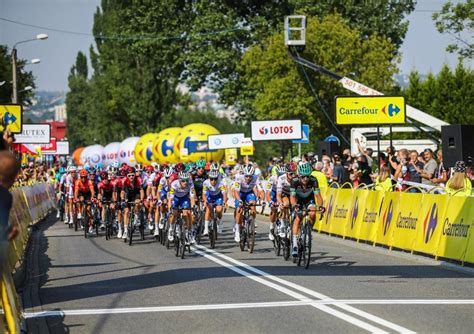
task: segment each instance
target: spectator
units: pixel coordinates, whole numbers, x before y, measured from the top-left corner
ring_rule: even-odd
[[[12,206],[13,198],[9,190],[9,189],[14,183],[19,170],[19,164],[12,154],[6,150],[1,150],[0,153],[0,268],[4,268],[5,261],[8,242],[15,238],[18,232],[18,230],[15,222],[10,226],[8,221],[10,212]]]
[[[331,176],[332,180],[336,182],[340,185],[341,185],[348,181],[348,177],[347,173],[345,169],[342,165],[341,159],[339,155],[340,154],[334,153],[333,156],[333,161],[334,165],[333,170],[333,175]]]
[[[322,157],[323,167],[322,171],[330,181],[331,183],[332,179],[331,178],[333,174],[333,171],[331,163],[330,157],[326,155],[323,155]]]
[[[423,168],[424,169],[418,168],[415,164],[415,168],[417,172],[421,175],[423,184],[428,185],[434,186],[436,184],[431,181],[431,180],[434,176],[437,168],[437,164],[435,160],[433,158],[434,155],[432,150],[428,148],[424,150],[424,156],[425,164]]]
[[[377,177],[375,183],[375,190],[378,190],[386,192],[387,191],[391,191],[392,189],[392,184],[390,176],[390,168],[387,166],[382,166],[380,169],[380,173]]]
[[[437,158],[439,163],[435,173],[434,177],[431,181],[435,184],[439,186],[444,187],[446,183],[449,178],[449,171],[445,169],[444,165],[443,160],[442,150],[440,148],[437,152]]]
[[[410,179],[410,175],[408,161],[408,154],[409,156],[408,150],[404,149],[402,149],[398,151],[397,157],[396,159],[392,159],[391,164],[391,165],[395,170],[394,174],[394,178],[399,184],[402,181],[409,181]],[[401,189],[405,190],[410,187],[406,184],[401,183]]]
[[[363,184],[368,185],[373,183],[370,174],[371,176],[371,169],[367,161],[367,157],[365,155],[361,155],[358,157],[357,164],[358,162],[357,174],[356,174],[358,178],[360,184]]]
[[[257,163],[256,162],[253,164],[255,171],[255,175],[258,177],[262,177],[262,172],[260,168],[259,168]]]
[[[462,161],[457,161],[454,168],[454,172],[452,176],[449,180],[446,185],[446,191],[449,195],[460,196],[470,196],[472,192],[472,184],[466,173],[466,164]]]
[[[317,162],[313,164],[314,170],[311,174],[311,175],[317,179],[321,193],[324,194],[326,189],[328,188],[328,181],[326,176],[322,171],[323,167],[323,163],[321,162]]]
[[[411,182],[418,183],[422,183],[422,181],[421,174],[416,170],[422,170],[424,166],[424,164],[418,160],[418,152],[415,150],[411,150],[408,162],[409,180]],[[421,191],[415,188],[413,188],[409,190],[411,191],[409,192],[419,192]]]
[[[367,163],[370,169],[371,167],[372,169],[373,162],[372,153],[373,155],[373,150],[370,148],[365,148],[367,149],[362,148],[362,147],[358,139],[356,137],[355,141],[358,147],[358,149],[361,155],[364,155],[366,158]]]

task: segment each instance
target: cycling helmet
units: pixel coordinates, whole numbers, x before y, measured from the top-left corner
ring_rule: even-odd
[[[165,168],[163,176],[166,178],[169,178],[173,173],[173,171],[171,167],[166,169]]]
[[[141,172],[143,169],[143,165],[141,163],[137,163],[135,166],[137,172]]]
[[[183,171],[179,173],[179,179],[182,180],[189,180],[190,178],[190,176],[188,172],[184,171]]]
[[[282,175],[282,174],[286,173],[286,167],[284,166],[277,166],[277,169],[276,170],[278,175]]]
[[[174,170],[179,173],[180,172],[184,171],[185,168],[183,163],[179,163],[175,165]]]
[[[70,172],[76,172],[77,170],[76,166],[72,165],[69,166],[67,171]]]
[[[196,168],[196,164],[195,164],[191,162],[191,163],[186,164],[186,166],[185,170],[189,172],[193,172]]]
[[[87,171],[84,169],[82,169],[79,174],[81,178],[83,177],[87,177],[88,175]]]
[[[211,172],[212,171],[214,170],[218,171],[219,169],[219,164],[217,163],[212,163],[210,167]]]
[[[58,171],[60,174],[64,174],[66,171],[64,167],[60,167]]]
[[[121,168],[120,167],[119,174],[121,177],[125,177],[126,176],[128,172],[128,167],[127,169],[123,168]]]
[[[90,166],[90,164],[89,163],[85,163],[83,166],[83,167],[87,172],[89,170]]]
[[[155,172],[158,172],[160,169],[160,165],[158,163],[154,162],[153,163],[152,161],[151,166]]]
[[[116,175],[118,171],[118,168],[114,167],[110,167],[108,171],[109,171],[110,174],[114,174]]]
[[[137,171],[135,167],[128,167],[128,171],[127,169],[128,174],[135,173]]]
[[[288,162],[290,163],[287,163],[285,167],[287,172],[291,173],[295,173],[297,170],[297,164],[293,162]]]
[[[150,165],[151,166],[148,166],[145,168],[147,172],[150,172],[151,173],[155,171],[154,167]]]
[[[101,180],[105,180],[108,179],[108,174],[104,171],[103,170],[100,174],[100,176]]]
[[[206,161],[203,159],[199,159],[196,163],[196,167],[199,168],[205,168],[206,164]]]
[[[310,164],[306,162],[298,166],[298,174],[301,176],[310,176],[312,171],[311,165]]]
[[[212,178],[210,179],[214,178],[214,179],[219,177],[219,172],[216,170],[211,170],[209,173],[209,178]]]
[[[87,171],[89,174],[95,174],[96,170],[93,166],[90,166]]]
[[[78,171],[84,170],[84,167],[82,166],[78,166],[77,168],[77,172]]]
[[[111,165],[112,167],[118,169],[120,166],[118,161],[114,161]]]
[[[103,163],[98,163],[96,166],[97,170],[102,171],[104,168],[105,167]]]
[[[247,165],[243,167],[243,171],[245,176],[253,176],[255,172],[255,170],[253,166],[251,165]]]

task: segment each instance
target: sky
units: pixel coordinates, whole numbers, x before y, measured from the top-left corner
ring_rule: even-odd
[[[91,36],[72,35],[31,27],[23,26],[0,20],[0,44],[6,44],[10,49],[16,42],[33,38],[39,33],[46,33],[50,36],[47,40],[30,42],[18,45],[17,49],[19,58],[30,60],[34,58],[41,58],[41,64],[29,65],[36,78],[37,89],[51,91],[67,91],[67,78],[78,51],[83,51],[87,56],[89,48],[93,41]],[[457,64],[457,56],[446,52],[445,48],[451,41],[450,37],[438,33],[431,18],[432,12],[440,9],[445,0],[419,0],[414,12],[407,17],[410,22],[408,31],[401,49],[402,59],[399,67],[402,74],[406,74],[415,69],[424,75],[429,72],[438,73],[443,63],[447,63],[451,68]],[[91,34],[93,22],[93,16],[101,0],[0,0],[0,18],[12,20],[34,25],[57,29],[87,33]],[[472,67],[472,61],[467,65]]]

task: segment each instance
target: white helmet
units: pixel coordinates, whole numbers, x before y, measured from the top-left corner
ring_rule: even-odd
[[[255,172],[255,170],[253,166],[254,165],[247,165],[243,167],[243,172],[245,176],[253,176]]]
[[[217,163],[212,163],[210,167],[211,172],[212,171],[216,170],[217,172],[219,169],[219,164]]]
[[[188,172],[184,171],[183,171],[179,173],[179,179],[182,180],[189,180],[190,178],[190,176]]]
[[[277,166],[276,170],[277,174],[282,175],[280,174],[285,174],[286,172],[287,171],[285,166]]]
[[[158,163],[154,162],[152,162],[151,165],[154,169],[155,173],[156,172],[160,171],[160,165]]]
[[[209,173],[209,178],[218,178],[220,174],[218,170],[211,170]]]
[[[77,171],[80,171],[84,169],[83,166],[78,166],[77,169]]]
[[[172,174],[173,173],[173,169],[170,167],[168,168],[166,168],[163,173],[163,174],[165,178],[169,178]]]
[[[67,172],[73,172],[77,171],[77,170],[76,166],[72,165],[70,165],[69,167],[68,165]]]

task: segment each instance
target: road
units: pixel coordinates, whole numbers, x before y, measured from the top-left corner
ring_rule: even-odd
[[[259,218],[256,248],[253,254],[240,251],[231,236],[232,212],[225,215],[225,232],[219,239],[215,251],[202,246],[196,247],[183,259],[177,258],[172,250],[167,250],[148,235],[146,239],[130,246],[117,239],[106,241],[104,237],[84,239],[83,234],[70,229],[51,215],[33,234],[27,260],[28,274],[22,296],[29,333],[127,333],[139,331],[143,333],[177,333],[181,332],[208,333],[293,333],[323,332],[327,333],[406,332],[419,332],[472,333],[474,329],[474,276],[468,272],[447,269],[432,260],[409,255],[403,255],[337,238],[315,234],[312,263],[308,271],[276,257],[267,236],[268,224],[265,217]]]

